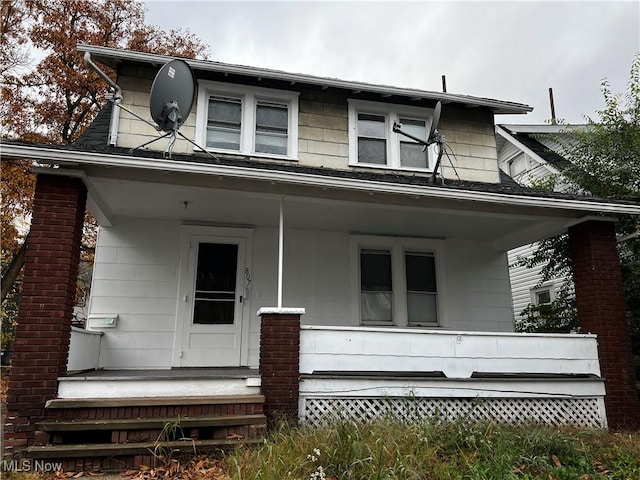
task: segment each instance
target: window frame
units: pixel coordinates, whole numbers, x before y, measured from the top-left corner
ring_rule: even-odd
[[[434,110],[429,108],[387,103],[376,102],[354,99],[348,99],[349,147],[349,166],[424,172],[433,172],[435,157],[433,150],[428,147],[425,152],[427,156],[427,168],[402,166],[400,156],[400,143],[410,141],[407,137],[402,136],[401,134],[392,132],[392,126],[402,118],[421,121],[425,121],[426,134],[430,129]],[[358,114],[380,115],[385,117],[385,133],[387,164],[381,164],[358,162]]]
[[[199,80],[196,115],[195,140],[202,147],[193,150],[204,150],[212,152],[266,158],[298,160],[298,127],[299,105],[299,92],[274,89],[204,80]],[[207,133],[209,98],[217,96],[237,98],[241,100],[240,150],[227,149],[207,146]],[[256,110],[259,102],[263,102],[286,105],[288,110],[287,143],[287,155],[256,152]]]
[[[553,303],[556,297],[556,291],[554,283],[547,283],[530,288],[530,296],[531,304],[537,307],[545,305],[549,305]],[[540,303],[538,300],[538,294],[547,291],[548,291],[550,300],[548,303]]]
[[[387,237],[367,235],[351,235],[352,282],[352,287],[354,306],[357,316],[357,325],[373,327],[414,328],[444,328],[448,322],[446,296],[445,262],[444,255],[444,241],[437,239],[421,238]],[[392,322],[362,321],[361,300],[361,283],[360,254],[362,250],[389,250],[391,254],[392,282]],[[406,269],[405,264],[405,254],[420,253],[432,254],[434,258],[437,290],[436,294],[437,310],[437,323],[409,323],[408,318]]]

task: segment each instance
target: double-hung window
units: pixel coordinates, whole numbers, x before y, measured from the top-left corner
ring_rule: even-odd
[[[350,166],[363,166],[424,171],[430,171],[433,167],[432,153],[420,143],[406,136],[392,131],[394,123],[401,123],[402,131],[412,136],[426,141],[432,119],[433,109],[349,99],[349,126]]]
[[[354,290],[358,292],[358,299],[361,324],[372,325],[417,326],[441,326],[443,291],[437,280],[442,268],[440,241],[362,236],[354,236],[352,240],[353,244],[354,260],[357,265],[358,278]]]
[[[297,159],[298,151],[298,92],[262,88],[206,81],[201,81],[199,85],[196,130],[196,143],[211,151],[225,153],[235,153],[252,156]]]

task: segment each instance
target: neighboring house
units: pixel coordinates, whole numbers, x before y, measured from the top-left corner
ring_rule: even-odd
[[[149,451],[165,423],[179,418],[182,434],[195,442],[170,441],[166,448],[211,448],[259,433],[266,420],[283,415],[318,425],[334,414],[363,419],[389,413],[632,428],[640,423],[637,400],[619,369],[630,357],[621,282],[612,221],[594,216],[640,213],[639,205],[525,189],[500,172],[496,150],[494,114],[525,114],[531,107],[506,101],[353,82],[214,62],[189,60],[197,81],[197,101],[180,132],[216,158],[179,137],[170,158],[165,158],[166,139],[132,151],[160,134],[124,110],[107,105],[83,137],[71,147],[3,142],[3,156],[32,159],[40,164],[9,390],[5,446],[36,458],[66,458],[71,468],[103,468],[151,462]],[[572,241],[579,314],[586,335],[515,334],[507,251],[567,230]],[[151,82],[168,57],[83,45],[79,50],[116,72],[124,106],[147,119]],[[100,225],[86,329],[70,329],[84,201]],[[445,137],[455,171],[446,157],[433,182],[434,152],[391,131],[398,120],[416,136],[426,136],[437,100],[443,102],[439,131]],[[611,280],[595,287],[593,278],[604,275]]]
[[[514,125],[498,124],[496,128],[496,143],[499,168],[521,185],[529,187],[537,183],[541,184],[553,177],[555,192],[568,192],[568,185],[561,173],[568,161],[563,155],[563,143],[569,141],[566,125]],[[543,282],[541,271],[544,265],[540,265],[530,268],[517,264],[518,259],[530,257],[536,249],[535,243],[519,247],[508,252],[514,314],[516,322],[525,323],[527,317],[520,314],[530,305],[539,306],[553,301],[566,279],[562,278],[553,278]]]

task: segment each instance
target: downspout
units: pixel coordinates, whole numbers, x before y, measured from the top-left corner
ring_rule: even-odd
[[[102,78],[109,86],[115,90],[114,98],[109,99],[118,108],[114,108],[112,112],[108,138],[108,144],[115,147],[117,143],[117,136],[119,127],[120,107],[119,109],[123,97],[121,88],[96,65],[91,58],[91,54],[87,51],[84,55],[84,59],[88,66]]]

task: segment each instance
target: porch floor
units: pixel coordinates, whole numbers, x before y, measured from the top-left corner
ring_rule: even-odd
[[[75,380],[79,381],[134,380],[191,380],[214,379],[237,379],[260,378],[259,370],[247,367],[205,367],[203,368],[180,368],[145,370],[105,370],[103,369],[69,373],[59,379],[66,381],[71,381]]]

